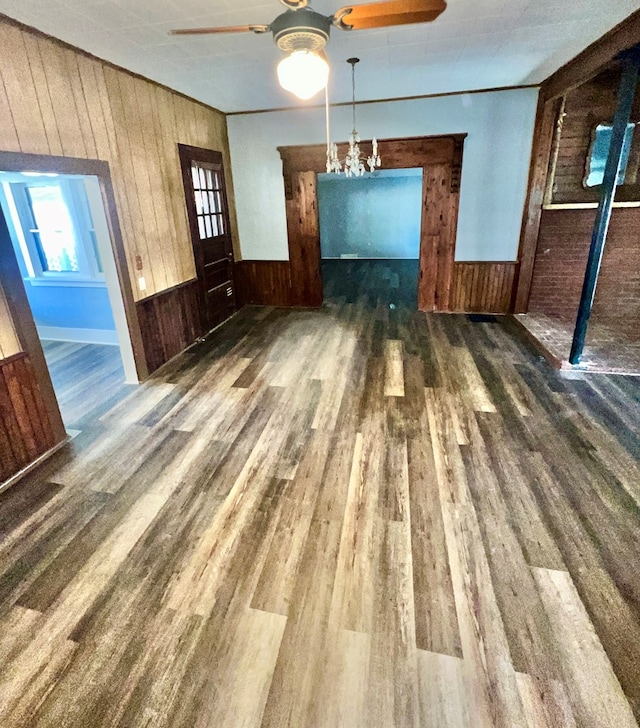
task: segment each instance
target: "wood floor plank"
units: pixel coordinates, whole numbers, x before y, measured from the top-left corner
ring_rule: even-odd
[[[585,609],[568,574],[544,569],[532,569],[562,658],[560,663],[565,673],[565,682],[576,715],[581,724],[598,728],[612,725],[631,728],[637,725],[633,714]],[[590,666],[585,671],[584,665]]]
[[[417,278],[393,261],[370,261],[357,265],[333,261],[325,269],[326,305],[315,310],[248,307],[138,387],[124,385],[111,348],[51,342],[44,346],[64,413],[80,432],[70,444],[0,497],[0,723],[3,728],[337,728],[589,728],[638,726],[640,703],[640,465],[635,447],[640,426],[640,379],[612,377],[567,382],[546,366],[503,319],[429,315],[415,311]]]
[[[385,343],[385,385],[384,392],[385,396],[404,397],[403,354],[402,341],[390,340]]]
[[[469,728],[472,722],[466,697],[465,678],[463,661],[458,658],[431,652],[419,650],[417,655],[418,659],[419,682],[422,725],[446,728]]]

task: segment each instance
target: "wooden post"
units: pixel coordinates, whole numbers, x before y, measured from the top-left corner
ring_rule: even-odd
[[[571,364],[576,365],[580,363],[585,341],[588,323],[591,312],[614,201],[618,177],[621,167],[625,134],[630,118],[637,85],[640,63],[640,46],[636,46],[622,56],[623,70],[618,96],[618,104],[613,123],[611,141],[604,174],[597,214],[594,226],[583,286],[569,360]]]

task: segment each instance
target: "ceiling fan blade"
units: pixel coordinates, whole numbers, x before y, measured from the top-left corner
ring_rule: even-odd
[[[239,26],[213,27],[211,28],[199,28],[177,29],[169,31],[169,34],[174,35],[198,35],[211,34],[234,33],[242,33],[246,32],[263,33],[269,30],[269,25],[241,25]]]
[[[343,30],[358,30],[427,22],[434,20],[446,9],[446,0],[390,0],[386,2],[377,2],[343,7],[334,14],[334,25]]]

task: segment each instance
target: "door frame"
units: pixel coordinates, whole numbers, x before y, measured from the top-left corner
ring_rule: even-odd
[[[378,147],[385,169],[423,168],[423,196],[420,241],[420,268],[418,288],[418,309],[425,311],[449,311],[450,291],[454,264],[464,140],[467,133],[440,136],[418,137],[378,140]],[[323,288],[320,266],[321,257],[316,175],[326,171],[326,145],[302,145],[298,146],[277,147],[283,162],[291,289],[291,306],[319,307],[323,300]],[[338,146],[338,157],[346,156],[347,144]]]
[[[185,203],[198,284],[198,297],[201,326],[206,333],[212,328],[209,324],[209,312],[206,299],[206,280],[202,252],[195,243],[200,237],[195,209],[195,198],[191,199],[189,193],[193,194],[193,184],[191,176],[191,165],[192,161],[219,165],[224,194],[222,195],[224,224],[229,241],[229,252],[227,256],[229,263],[229,278],[233,291],[233,306],[234,312],[238,310],[238,302],[234,272],[235,259],[230,221],[226,179],[224,169],[224,158],[221,151],[177,143],[182,174]],[[223,322],[215,323],[214,328]]]
[[[20,172],[29,171],[67,175],[93,176],[98,178],[105,217],[112,249],[137,375],[140,380],[146,379],[148,373],[141,332],[130,279],[125,249],[117,213],[115,197],[108,163],[101,160],[90,160],[47,155],[39,155],[16,152],[0,152],[0,169],[4,171]],[[0,274],[17,335],[23,351],[29,356],[54,432],[57,443],[65,441],[67,436],[36,326],[24,286],[11,240],[6,225],[0,225]]]

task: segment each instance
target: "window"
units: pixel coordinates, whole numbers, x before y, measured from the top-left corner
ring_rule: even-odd
[[[59,186],[55,185],[30,186],[26,185],[25,190],[34,226],[28,230],[33,236],[41,267],[43,272],[61,272],[66,273],[79,272],[79,266],[77,257],[73,223]]]
[[[599,186],[603,183],[605,167],[611,143],[612,131],[612,125],[598,124],[593,131],[591,146],[587,158],[587,167],[584,182],[585,187]],[[630,122],[627,126],[624,139],[622,154],[622,162],[617,181],[618,186],[632,180],[626,180],[628,163],[632,146],[635,124]]]
[[[225,235],[225,229],[223,211],[221,182],[219,172],[200,163],[192,163],[191,169],[195,200],[199,234],[200,240]]]
[[[27,181],[11,181],[4,185],[5,196],[10,199],[10,210],[15,228],[20,230],[19,240],[29,279],[36,283],[71,281],[83,282],[104,281],[104,273],[98,249],[94,227],[83,181],[79,179],[67,178],[56,180],[49,178],[40,177]]]

